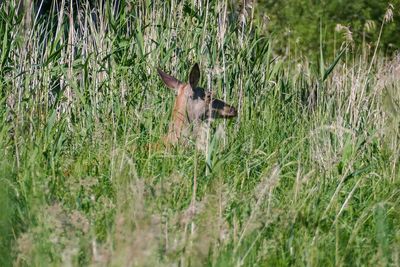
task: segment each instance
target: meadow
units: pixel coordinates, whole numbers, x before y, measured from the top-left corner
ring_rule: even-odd
[[[106,1],[96,6],[83,3],[78,6],[63,0],[45,16],[36,16],[33,8],[21,14],[13,0],[0,4],[0,198],[0,266],[400,266],[400,55],[386,56],[380,48],[380,35],[372,44],[354,45],[349,38],[337,42],[335,52],[327,54],[324,49],[324,34],[320,36],[320,49],[311,56],[278,53],[274,35],[265,34],[263,20],[254,15],[254,6],[235,7],[232,1]],[[166,149],[149,146],[160,141],[167,132],[175,94],[164,86],[157,73],[158,67],[186,81],[191,67],[196,61],[201,66],[201,85],[239,109],[235,119],[212,121],[206,152],[196,150],[194,144]],[[388,9],[376,31],[381,33],[390,22],[394,10]],[[343,35],[349,34],[344,26]]]

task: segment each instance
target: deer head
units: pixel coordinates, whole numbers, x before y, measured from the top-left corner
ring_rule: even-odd
[[[165,85],[170,89],[174,90],[176,97],[168,136],[169,142],[176,142],[181,137],[181,133],[191,124],[195,124],[199,122],[214,118],[231,118],[237,116],[237,112],[235,108],[227,104],[223,101],[213,97],[211,92],[206,91],[202,88],[197,86],[200,79],[200,72],[198,64],[196,63],[191,70],[188,83],[182,82],[174,77],[167,74],[158,68],[158,72]]]

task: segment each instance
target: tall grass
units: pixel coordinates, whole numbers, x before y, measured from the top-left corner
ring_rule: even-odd
[[[150,266],[169,265],[192,266],[322,266],[400,266],[400,242],[400,173],[399,164],[400,58],[386,59],[377,51],[368,57],[354,53],[349,46],[332,62],[317,62],[274,55],[273,39],[263,35],[249,6],[238,7],[231,1],[137,1],[74,4],[60,0],[46,16],[37,16],[33,7],[30,14],[19,11],[14,0],[1,5],[0,132],[1,137],[0,182],[0,265],[33,266]],[[153,150],[148,144],[158,142],[166,132],[174,97],[162,84],[156,73],[156,67],[161,67],[184,81],[193,62],[199,62],[202,69],[202,85],[240,110],[236,120],[212,122],[218,134],[210,133],[207,154],[196,151],[193,145],[166,150]]]

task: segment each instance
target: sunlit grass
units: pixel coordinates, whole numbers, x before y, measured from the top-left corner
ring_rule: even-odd
[[[354,54],[350,46],[331,62],[320,55],[320,61],[316,62],[275,55],[272,41],[250,22],[251,18],[237,14],[221,2],[201,2],[202,7],[170,1],[160,2],[140,1],[121,4],[119,13],[112,8],[113,3],[90,10],[83,6],[70,13],[70,6],[59,5],[60,10],[33,20],[19,19],[11,1],[1,7],[0,116],[0,144],[3,156],[0,160],[0,237],[0,265],[35,266],[53,265],[146,266],[173,265],[190,266],[276,266],[369,265],[376,266],[399,265],[400,241],[399,220],[400,191],[399,186],[400,58],[385,59],[377,51],[368,58]],[[174,95],[164,87],[157,74],[156,67],[160,67],[184,80],[194,62],[200,62],[202,74],[201,84],[239,109],[239,116],[232,120],[213,121],[213,133],[222,126],[222,138],[210,134],[208,154],[195,150],[194,145],[169,149],[153,149],[148,145],[157,143],[167,131]]]

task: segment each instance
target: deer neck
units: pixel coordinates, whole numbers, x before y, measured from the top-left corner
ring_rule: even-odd
[[[179,95],[176,100],[174,106],[172,116],[172,120],[169,127],[169,137],[170,141],[174,143],[178,141],[181,136],[183,131],[187,128],[190,123],[189,119],[187,115],[187,98],[183,95]]]

